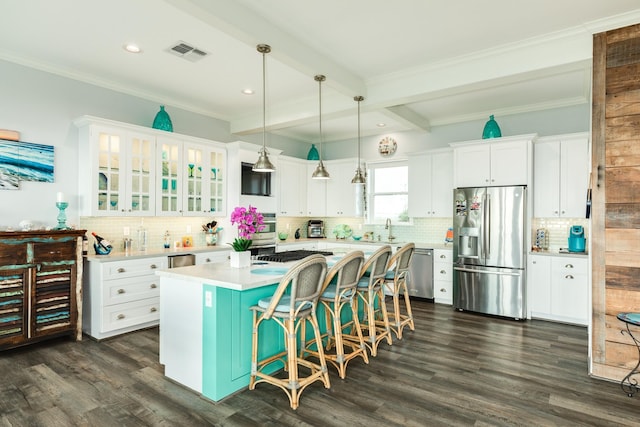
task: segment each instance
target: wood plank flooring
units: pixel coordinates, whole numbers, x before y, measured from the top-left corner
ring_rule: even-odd
[[[211,402],[166,379],[158,359],[158,329],[150,329],[99,342],[87,339],[77,343],[65,338],[0,353],[0,426],[393,426],[592,426],[640,425],[640,395],[629,399],[621,390],[619,384],[590,378],[587,374],[587,328],[540,321],[519,322],[453,311],[451,307],[414,300],[416,332],[407,331],[402,339],[391,346],[381,344],[379,354],[366,366],[359,358],[349,363],[346,380],[342,380],[331,370],[332,389],[325,389],[318,381],[303,392],[299,410],[291,410],[284,392],[272,386],[260,383],[254,391],[244,390],[218,403]]]

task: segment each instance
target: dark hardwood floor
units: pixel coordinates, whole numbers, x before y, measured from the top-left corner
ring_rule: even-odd
[[[218,403],[211,402],[164,378],[162,366],[158,362],[158,330],[150,329],[99,342],[87,339],[77,343],[65,338],[0,353],[0,426],[223,426],[436,426],[440,425],[473,426],[588,426],[640,425],[640,395],[630,399],[621,391],[619,384],[592,379],[587,374],[587,328],[540,321],[519,322],[453,311],[450,307],[415,300],[416,332],[409,331],[391,346],[381,344],[379,354],[366,365],[359,359],[350,362],[345,380],[340,380],[335,371],[331,370],[332,387],[326,390],[318,381],[303,392],[299,410],[291,410],[285,394],[273,386],[260,383],[254,391],[244,390]]]

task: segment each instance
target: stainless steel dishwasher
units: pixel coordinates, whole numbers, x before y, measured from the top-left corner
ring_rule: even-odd
[[[430,299],[434,299],[433,274],[433,249],[416,248],[410,265],[408,278],[407,279],[407,284],[409,295],[415,297]]]
[[[170,255],[168,258],[168,264],[169,268],[172,268],[195,265],[195,254],[177,254],[175,255]]]

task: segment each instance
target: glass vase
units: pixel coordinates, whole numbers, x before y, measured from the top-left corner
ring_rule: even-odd
[[[160,106],[160,111],[156,115],[152,127],[155,129],[165,130],[166,131],[173,132],[173,126],[170,117],[166,111],[165,112],[164,106]]]

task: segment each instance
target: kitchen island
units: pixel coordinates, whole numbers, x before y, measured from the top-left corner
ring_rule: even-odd
[[[155,272],[160,276],[160,363],[165,366],[165,375],[175,381],[190,388],[211,400],[217,401],[249,385],[251,360],[252,313],[249,308],[254,305],[262,298],[272,295],[291,263],[268,263],[245,268],[231,268],[227,262],[177,268]],[[282,332],[275,324],[266,321],[260,330],[261,343],[270,343],[262,349],[267,354],[272,354],[285,347]],[[281,368],[274,363],[273,371]]]

